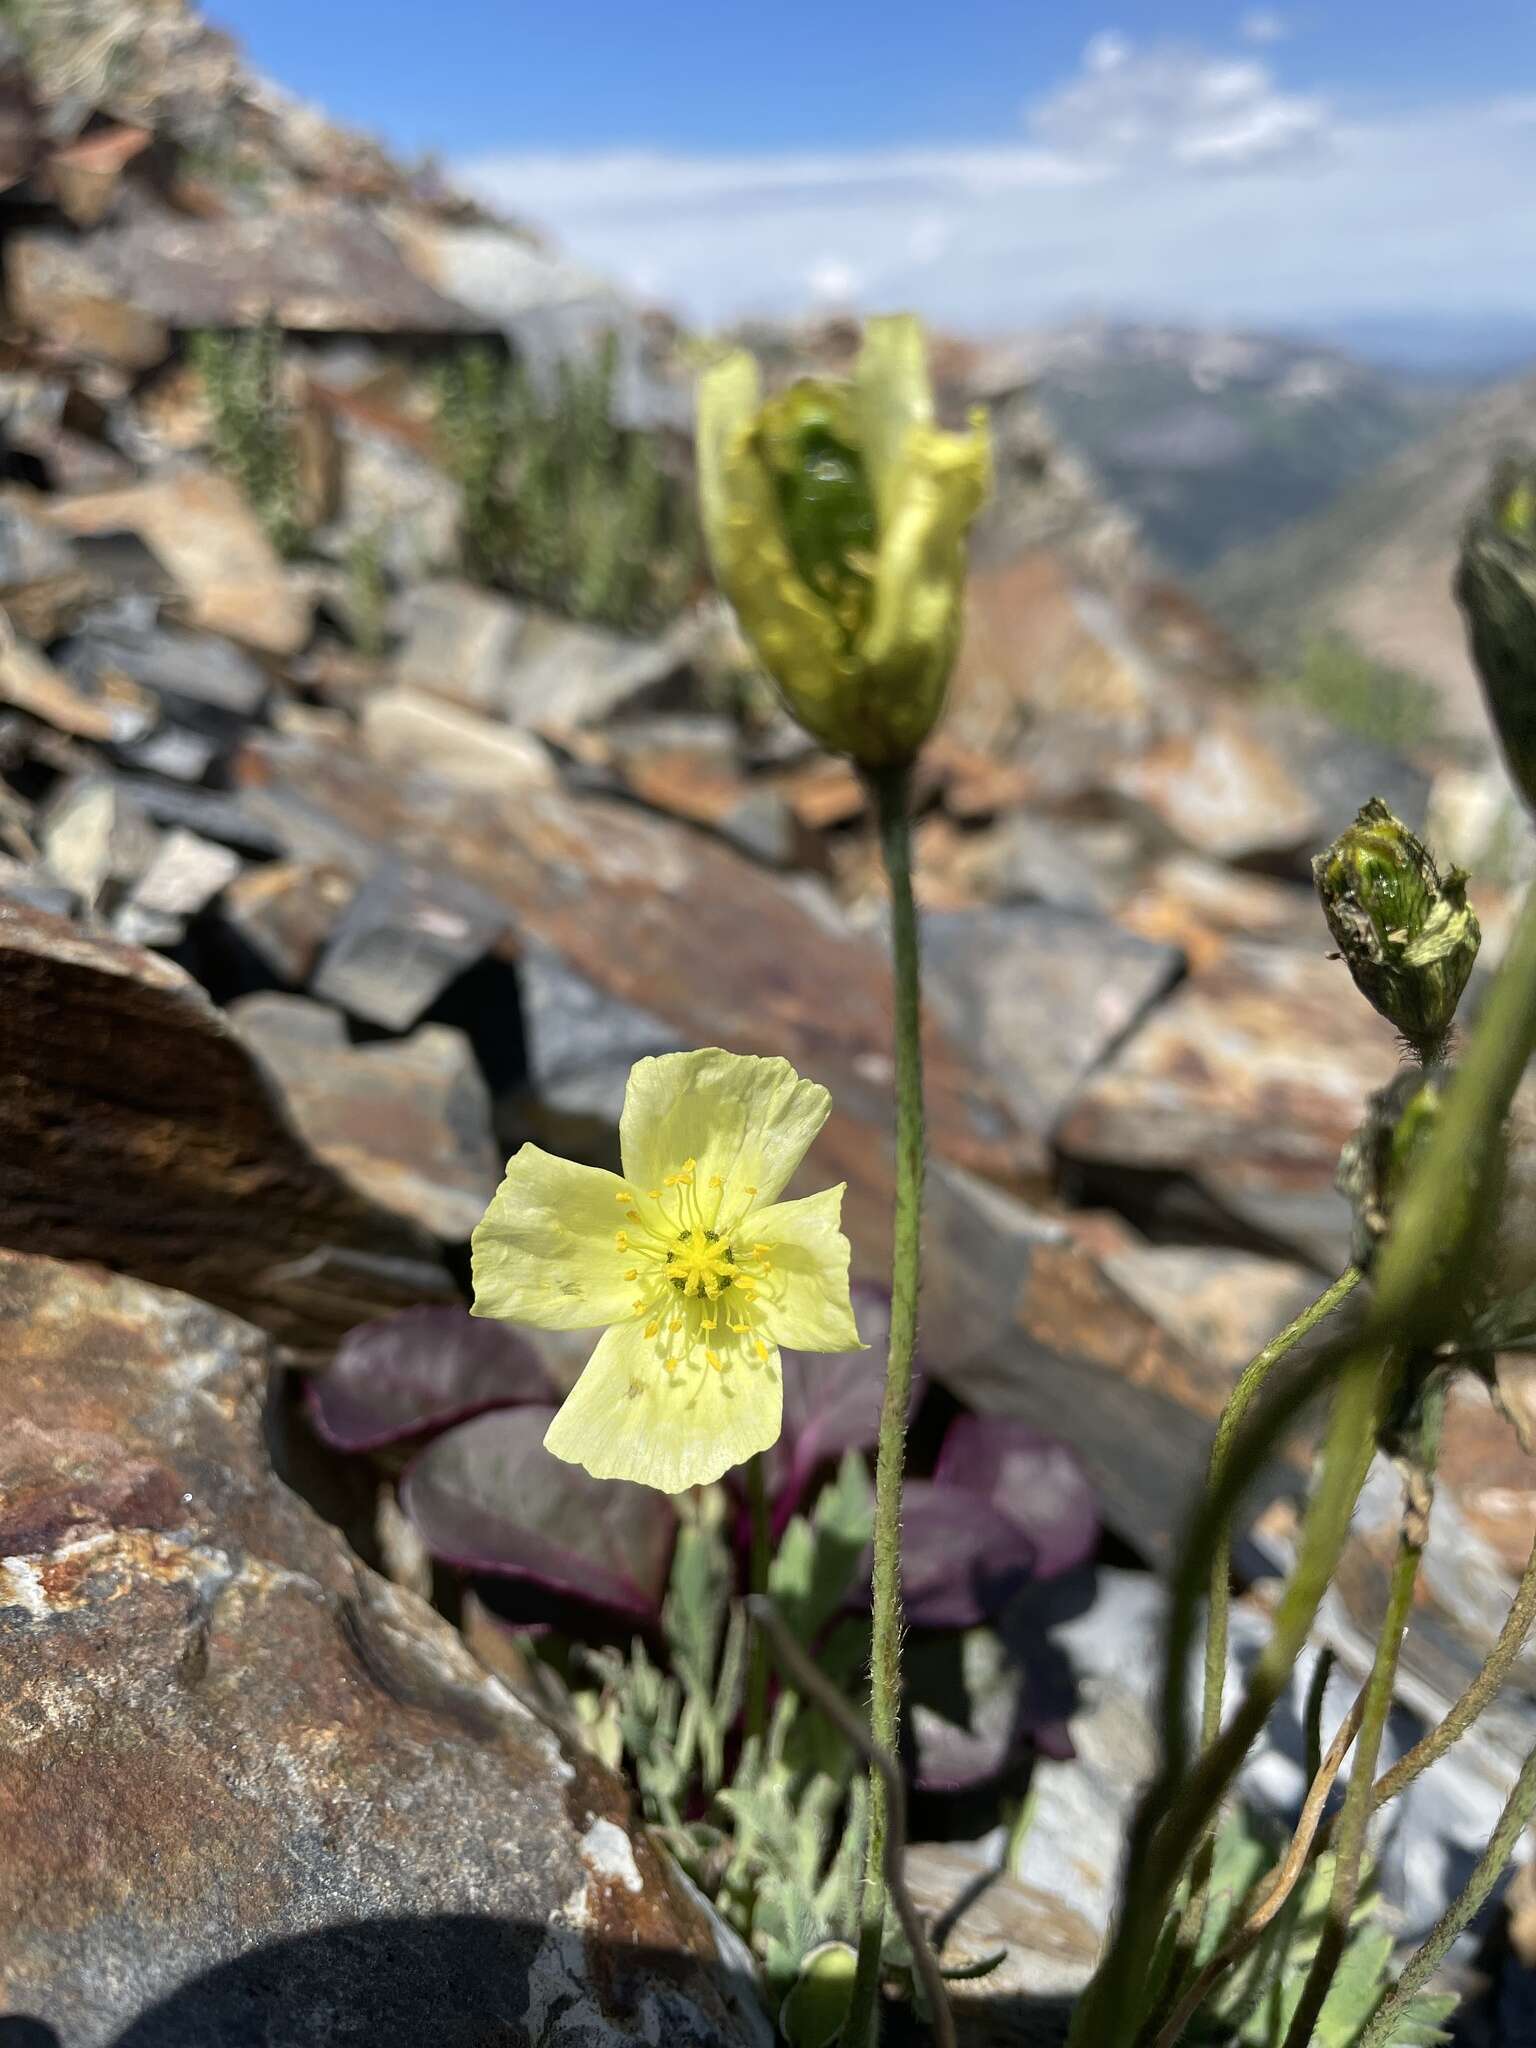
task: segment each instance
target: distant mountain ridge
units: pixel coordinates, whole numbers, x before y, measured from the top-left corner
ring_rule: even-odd
[[[1441,426],[1336,498],[1325,510],[1260,545],[1242,548],[1201,579],[1198,588],[1209,607],[1266,665],[1284,667],[1307,640],[1327,632],[1341,634],[1376,660],[1422,675],[1441,691],[1448,725],[1467,732],[1481,729],[1483,715],[1450,586],[1460,526],[1495,457],[1513,442],[1536,443],[1536,372],[1481,392]]]
[[[1422,437],[1465,395],[1456,387],[1367,364],[1337,349],[1278,336],[1174,326],[1093,322],[1012,337],[1011,345],[1033,378],[1041,406],[1062,437],[1089,461],[1110,497],[1137,519],[1151,548],[1170,569],[1185,575],[1207,569],[1231,549],[1258,542],[1322,508],[1347,486]]]

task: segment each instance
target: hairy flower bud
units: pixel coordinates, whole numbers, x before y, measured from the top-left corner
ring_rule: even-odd
[[[1495,469],[1488,491],[1465,525],[1455,590],[1467,623],[1473,657],[1510,772],[1528,802],[1536,806],[1536,456],[1509,456]]]
[[[803,380],[764,404],[757,366],[746,352],[735,352],[705,372],[699,396],[698,457],[702,521],[717,580],[795,717],[822,744],[871,768],[910,762],[940,714],[960,631],[968,530],[991,480],[989,440],[979,412],[963,435],[935,428],[920,328],[908,317],[871,321],[851,383]]]
[[[1481,937],[1477,916],[1465,898],[1466,873],[1454,868],[1442,878],[1428,850],[1379,798],[1372,798],[1359,812],[1353,825],[1313,862],[1313,875],[1330,930],[1360,992],[1397,1029],[1422,1062],[1442,1055],[1458,1003],[1476,959]]]

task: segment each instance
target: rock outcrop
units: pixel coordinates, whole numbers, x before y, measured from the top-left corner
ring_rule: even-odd
[[[0,1253],[0,1318],[7,1333],[0,1413],[0,1856],[14,1877],[0,1905],[0,1997],[9,2030],[32,2018],[65,2048],[235,2048],[258,2032],[273,2047],[539,2040],[600,2048],[660,2039],[715,2048],[768,2041],[731,1940],[632,1822],[624,1786],[584,1752],[566,1753],[554,1733],[470,1656],[456,1632],[421,1600],[380,1579],[271,1472],[265,1434],[267,1347],[254,1329],[183,1296],[76,1266]]]

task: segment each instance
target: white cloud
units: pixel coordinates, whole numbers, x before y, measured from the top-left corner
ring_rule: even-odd
[[[1102,74],[1119,69],[1129,60],[1132,46],[1127,38],[1113,30],[1104,30],[1092,37],[1085,48],[1083,58],[1085,69],[1092,74]]]
[[[1274,44],[1287,38],[1291,32],[1290,22],[1282,15],[1266,8],[1257,8],[1244,14],[1240,23],[1240,33],[1248,41],[1263,45]]]
[[[1072,157],[1145,167],[1161,162],[1235,171],[1278,158],[1318,152],[1329,146],[1328,110],[1320,99],[1284,93],[1266,65],[1256,60],[1218,57],[1184,45],[1156,45],[1142,51],[1119,36],[1099,36],[1090,41],[1079,76],[1025,112],[1028,131],[1048,148]]]
[[[457,167],[468,183],[508,210],[550,228],[577,258],[617,279],[644,278],[652,296],[703,323],[830,302],[913,307],[941,324],[997,330],[1088,312],[1299,327],[1335,318],[1462,309],[1536,316],[1536,269],[1510,261],[1511,249],[1536,245],[1536,121],[1531,100],[1450,104],[1363,116],[1285,89],[1264,60],[1133,42],[1106,30],[1064,87],[1028,108],[1019,140],[985,144],[695,157],[660,150],[497,154]]]
[[[840,257],[828,254],[821,257],[809,268],[806,281],[811,294],[819,302],[839,308],[849,306],[855,302],[863,280],[860,272]]]

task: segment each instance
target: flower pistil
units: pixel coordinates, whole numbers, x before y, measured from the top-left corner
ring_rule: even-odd
[[[757,1331],[753,1318],[757,1296],[773,1280],[772,1246],[744,1241],[742,1234],[759,1189],[745,1185],[736,1203],[728,1202],[724,1181],[712,1175],[702,1195],[696,1186],[696,1160],[689,1159],[640,1197],[627,1187],[616,1194],[630,1228],[616,1232],[615,1250],[630,1261],[623,1273],[643,1290],[633,1304],[635,1316],[646,1316],[644,1339],[657,1343],[660,1366],[671,1376],[683,1368],[729,1372],[738,1346],[747,1362],[768,1360],[771,1347]]]

